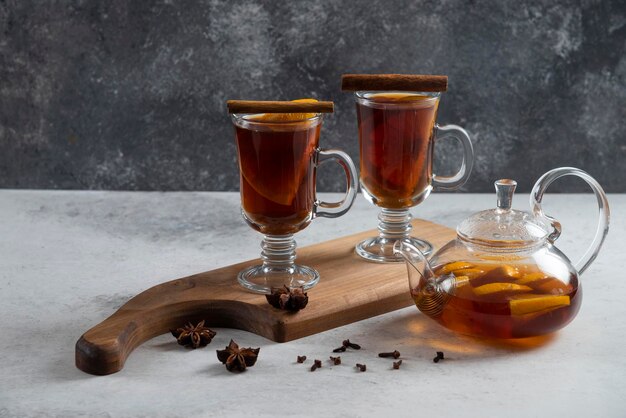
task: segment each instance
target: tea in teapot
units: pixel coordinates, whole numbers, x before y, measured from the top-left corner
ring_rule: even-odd
[[[519,262],[504,264],[507,260],[494,260],[490,263],[482,263],[459,261],[447,263],[433,271],[435,275],[451,281],[447,286],[454,287],[453,291],[446,292],[450,300],[440,305],[441,313],[432,312],[434,318],[448,328],[464,333],[490,336],[500,338],[510,338],[545,334],[559,329],[571,321],[576,315],[580,307],[582,293],[576,273],[568,272],[561,274],[542,270],[539,265],[529,260]],[[418,292],[412,291],[412,296],[417,306],[425,312],[429,298]]]
[[[499,338],[518,338],[536,336],[553,332],[567,325],[578,313],[582,299],[582,289],[579,282],[580,275],[594,260],[608,232],[609,210],[605,193],[597,182],[582,170],[565,167],[549,171],[537,181],[531,194],[532,214],[511,209],[511,203],[516,184],[513,180],[500,180],[496,182],[497,208],[476,213],[465,220],[458,226],[456,239],[446,244],[428,260],[417,248],[406,242],[397,242],[393,250],[407,261],[411,296],[420,310],[447,328],[466,334]],[[561,224],[543,213],[541,202],[546,189],[553,181],[564,175],[573,175],[583,178],[593,189],[599,205],[599,222],[595,237],[590,247],[580,261],[574,265],[554,244],[561,232]]]

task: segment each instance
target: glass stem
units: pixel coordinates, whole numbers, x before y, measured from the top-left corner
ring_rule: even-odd
[[[411,221],[412,217],[408,209],[385,209],[383,208],[378,217],[379,221],[378,228],[380,238],[391,240],[401,240],[409,237],[412,229]]]
[[[292,233],[288,235],[265,235],[261,245],[262,250],[261,254],[261,258],[263,262],[263,271],[270,271],[293,272],[296,256],[296,242]]]

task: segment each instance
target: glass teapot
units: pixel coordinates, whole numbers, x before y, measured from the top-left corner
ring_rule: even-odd
[[[497,205],[495,209],[478,212],[461,222],[457,228],[457,237],[442,247],[428,260],[417,248],[406,242],[397,242],[393,251],[406,259],[411,295],[420,311],[446,327],[464,334],[500,338],[518,338],[536,336],[553,332],[567,325],[576,315],[581,305],[582,295],[579,277],[594,260],[608,232],[609,208],[605,193],[597,181],[584,171],[575,168],[563,167],[546,172],[535,184],[529,197],[533,214],[510,209],[516,181],[505,179],[496,181]],[[554,180],[567,175],[578,176],[587,182],[594,191],[599,206],[599,222],[593,242],[579,261],[574,265],[554,244],[561,232],[561,224],[543,213],[541,202],[547,188]]]

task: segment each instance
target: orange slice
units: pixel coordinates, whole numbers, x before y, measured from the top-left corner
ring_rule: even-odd
[[[468,285],[470,282],[470,278],[467,276],[458,276],[456,277],[455,278],[455,287],[459,288],[460,287]]]
[[[496,282],[500,283],[503,282],[513,282],[520,277],[519,271],[516,267],[509,265],[490,265],[485,268],[487,270],[485,274],[472,277],[472,286],[477,287],[486,284]]]
[[[446,264],[443,266],[438,270],[438,274],[447,274],[453,271],[463,269],[472,268],[475,266],[474,265],[468,262],[460,261],[456,261],[458,262],[453,262]]]
[[[501,281],[512,280],[520,278],[520,273],[517,268],[510,265],[502,265],[491,270],[485,275],[485,279],[493,281],[496,280]]]
[[[280,122],[299,121],[308,119],[314,117],[317,113],[265,113],[254,119],[259,121],[272,122]],[[315,103],[319,101],[312,98],[305,98],[301,99],[292,100],[292,102],[303,103]]]
[[[550,295],[537,294],[533,293],[524,293],[522,294],[517,294],[511,295],[507,298],[510,300],[528,299],[537,298],[542,298]]]
[[[536,286],[534,286],[536,290],[546,294],[557,295],[563,295],[568,293],[572,291],[572,286],[564,283],[556,279],[552,279],[545,282],[543,282]]]
[[[458,277],[461,276],[466,276],[470,278],[471,279],[473,279],[482,275],[485,274],[485,271],[480,269],[472,268],[467,268],[465,269],[459,269],[454,271],[453,274]]]
[[[516,295],[521,297],[508,301],[512,315],[522,315],[539,312],[543,312],[570,305],[570,300],[569,296],[537,295],[531,295],[534,297],[528,297],[522,298],[522,296],[532,296],[530,295]]]
[[[378,93],[368,96],[370,100],[383,102],[384,101],[397,101],[402,102],[423,101],[433,98],[428,96],[412,93]]]
[[[517,284],[527,284],[540,281],[548,278],[548,276],[541,272],[536,272],[534,273],[530,273],[524,274],[521,278],[516,281]]]
[[[474,293],[479,296],[483,296],[490,295],[503,292],[512,293],[520,293],[532,291],[532,288],[524,285],[520,285],[513,283],[500,283],[496,282],[487,284],[474,288]]]

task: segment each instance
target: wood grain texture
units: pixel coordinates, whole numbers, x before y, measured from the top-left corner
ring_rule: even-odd
[[[311,103],[307,102],[285,101],[258,101],[236,100],[228,100],[227,105],[229,113],[240,113],[244,114],[249,113],[333,113],[335,104],[331,101],[320,101]]]
[[[286,342],[402,308],[411,305],[405,263],[378,264],[365,261],[355,254],[353,246],[361,240],[375,235],[377,231],[366,232],[344,237],[298,249],[298,263],[310,266],[318,270],[321,277],[320,283],[308,292],[309,302],[305,309],[296,313],[288,313],[274,308],[267,303],[265,296],[245,291],[236,281],[236,275],[243,268],[260,262],[253,260],[167,282],[148,289],[130,300],[111,316],[85,333],[76,344],[75,358],[77,367],[87,373],[102,375],[114,373],[122,369],[127,358],[134,349],[146,341],[190,321],[195,322],[205,318],[207,326],[243,329],[278,342]],[[414,234],[432,242],[436,249],[455,237],[454,231],[446,227],[420,220],[413,220]]]
[[[342,91],[405,91],[428,92],[442,92],[447,91],[448,81],[448,77],[443,75],[421,75],[399,74],[344,74],[342,77]]]

